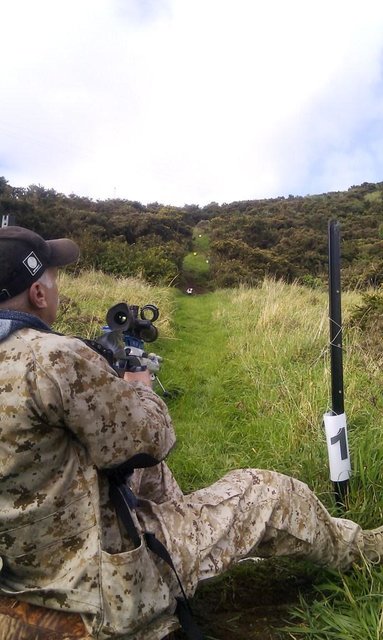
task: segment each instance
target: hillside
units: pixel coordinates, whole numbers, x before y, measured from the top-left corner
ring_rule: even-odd
[[[221,204],[211,203],[203,207],[194,204],[177,207],[155,203],[144,205],[135,201],[115,199],[96,201],[73,194],[67,196],[41,186],[32,185],[26,189],[10,186],[5,178],[0,178],[0,215],[14,214],[17,224],[31,228],[48,238],[67,235],[77,240],[82,249],[82,261],[78,268],[95,268],[111,274],[125,276],[142,274],[148,282],[183,287],[188,281],[189,256],[197,251],[193,243],[201,231],[208,240],[208,254],[209,266],[202,278],[203,289],[236,286],[241,283],[258,284],[266,274],[289,282],[298,281],[313,287],[321,285],[327,278],[327,225],[330,218],[337,218],[341,224],[343,275],[344,286],[356,287],[377,286],[383,282],[383,183],[364,183],[341,192],[333,192],[320,195],[245,201]]]

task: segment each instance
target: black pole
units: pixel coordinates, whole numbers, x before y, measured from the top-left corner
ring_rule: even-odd
[[[342,341],[341,297],[340,260],[340,228],[337,222],[333,220],[329,222],[329,308],[330,330],[331,366],[331,384],[332,410],[334,415],[338,415],[344,412],[343,366]]]
[[[332,416],[344,414],[343,360],[342,341],[341,295],[340,256],[340,225],[336,220],[330,220],[328,226],[329,256],[329,310],[330,332],[331,376]],[[331,444],[338,444],[341,460],[348,459],[348,450],[346,426],[340,428],[337,434],[331,438]],[[340,506],[344,506],[348,490],[348,480],[333,481],[336,503]]]

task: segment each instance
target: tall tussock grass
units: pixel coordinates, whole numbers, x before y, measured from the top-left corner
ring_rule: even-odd
[[[332,498],[329,492],[327,454],[322,423],[323,414],[331,407],[328,301],[326,292],[308,289],[297,284],[289,285],[280,281],[266,280],[257,290],[243,287],[229,294],[229,301],[216,310],[217,318],[226,326],[230,336],[226,345],[232,355],[237,374],[241,379],[240,393],[246,413],[245,437],[251,436],[258,459],[254,462],[297,476],[310,484],[331,508]],[[354,469],[353,485],[363,492],[366,488],[367,476],[380,484],[380,464],[369,470],[371,461],[383,455],[381,431],[382,413],[381,372],[376,368],[374,355],[363,341],[361,331],[350,325],[350,318],[361,297],[355,292],[344,292],[342,299],[344,327],[343,346],[345,404]],[[373,518],[381,518],[381,508],[377,504],[373,514],[371,505],[364,515],[366,522]],[[358,490],[355,497],[359,519],[361,499]],[[350,513],[355,513],[350,499]]]
[[[381,640],[383,636],[383,571],[361,563],[358,568],[346,575],[340,575],[334,572],[328,572],[327,579],[316,587],[318,598],[308,603],[301,597],[300,607],[295,609],[296,622],[285,629],[290,639],[331,640]]]
[[[120,302],[142,306],[149,303],[157,306],[160,310],[160,316],[156,325],[164,336],[171,336],[171,321],[174,305],[172,292],[169,288],[153,286],[138,278],[117,278],[95,270],[81,272],[78,276],[74,276],[64,271],[59,274],[59,288],[61,293],[60,306],[55,328],[58,332],[75,334],[87,338],[93,338],[100,334],[101,329],[106,323],[106,313],[111,306]]]

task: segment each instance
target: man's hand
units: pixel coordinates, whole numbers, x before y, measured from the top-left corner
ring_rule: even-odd
[[[141,382],[145,384],[150,387],[152,387],[152,383],[151,374],[150,372],[147,368],[145,371],[133,372],[125,372],[123,378],[128,382],[132,382],[136,381]]]

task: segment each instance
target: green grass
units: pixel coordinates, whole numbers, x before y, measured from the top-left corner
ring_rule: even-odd
[[[171,322],[173,313],[174,301],[173,291],[169,288],[152,286],[138,278],[117,278],[95,271],[83,272],[77,278],[64,271],[59,276],[60,304],[55,328],[58,332],[75,334],[88,338],[94,338],[100,334],[102,326],[106,325],[106,314],[109,308],[120,301],[141,306],[150,303],[156,305],[160,310],[160,316],[156,324],[162,335],[167,336],[172,335]]]
[[[200,251],[206,253],[208,252],[210,244],[210,239],[208,234],[200,231],[198,229],[194,231],[193,236],[193,240],[194,246],[196,251]]]
[[[184,271],[198,275],[204,274],[209,271],[209,264],[207,261],[206,255],[196,252],[191,252],[184,257],[183,264],[183,271]]]
[[[313,601],[309,604],[302,599],[300,608],[295,611],[297,625],[292,625],[286,629],[290,638],[296,639],[307,638],[314,640],[380,640],[383,636],[383,570],[373,570],[367,565],[361,565],[358,570],[346,575],[341,576],[329,573],[327,581],[317,587],[318,599]]]
[[[209,246],[210,242],[209,235],[201,232],[196,228],[193,234],[193,248],[191,252],[184,257],[182,269],[184,282],[188,285],[199,286],[205,289],[208,284],[210,267],[209,258]]]
[[[178,295],[174,324],[176,339],[162,340],[158,348],[164,353],[163,382],[170,388],[176,387],[181,392],[169,403],[178,434],[178,445],[170,459],[170,463],[186,491],[217,479],[224,469],[232,468],[240,462],[240,454],[238,443],[243,434],[236,426],[241,410],[235,393],[237,372],[228,360],[229,331],[216,315],[216,308],[229,303],[230,297],[225,291],[211,294],[190,297]]]
[[[297,477],[310,485],[330,510],[335,514],[322,421],[323,414],[330,406],[330,366],[328,348],[327,292],[267,280],[257,289],[244,288],[214,292],[198,296],[187,296],[172,289],[152,288],[138,280],[115,281],[98,274],[84,274],[80,280],[66,275],[62,281],[63,292],[70,300],[79,299],[79,308],[68,305],[59,318],[59,330],[69,331],[74,324],[77,333],[90,335],[102,323],[109,305],[122,300],[142,305],[151,301],[161,308],[161,338],[150,347],[165,358],[160,377],[166,388],[179,390],[167,403],[176,428],[178,443],[168,461],[184,491],[194,490],[214,481],[230,469],[247,466],[274,469]],[[383,416],[382,376],[376,353],[372,354],[362,333],[348,326],[348,319],[361,297],[356,293],[344,293],[342,299],[344,325],[344,366],[345,400],[353,473],[347,515],[368,529],[383,521],[383,510],[381,462],[383,458]],[[363,566],[343,578],[333,573],[323,574],[322,585],[313,588],[289,616],[290,622],[281,637],[322,640],[350,638],[382,638],[382,574],[381,569]]]

